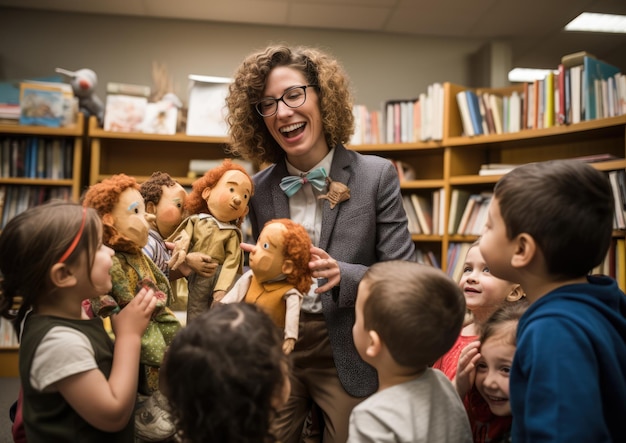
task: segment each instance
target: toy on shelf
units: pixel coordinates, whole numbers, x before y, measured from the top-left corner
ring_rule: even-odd
[[[94,93],[97,85],[97,75],[92,69],[80,69],[76,71],[71,71],[61,68],[56,68],[56,72],[70,77],[70,84],[75,95],[79,101],[79,110],[84,113],[87,117],[92,115],[96,116],[100,125],[103,125],[104,113],[104,105],[101,99]]]

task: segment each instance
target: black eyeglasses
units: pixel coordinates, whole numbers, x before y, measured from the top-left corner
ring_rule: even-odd
[[[304,86],[295,86],[288,88],[280,98],[267,97],[262,99],[254,105],[258,113],[263,117],[270,117],[276,114],[278,107],[278,102],[281,101],[290,108],[297,108],[303,105],[306,101],[306,89],[309,87],[314,87],[318,86],[309,84]]]

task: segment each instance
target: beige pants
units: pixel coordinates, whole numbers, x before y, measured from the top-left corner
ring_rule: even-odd
[[[350,396],[341,385],[334,362],[325,321],[322,314],[311,314],[301,313],[299,338],[291,355],[293,366],[291,381],[291,395],[286,405],[280,411],[273,424],[274,433],[281,443],[298,443],[302,435],[303,425],[314,401],[322,411],[323,425],[323,443],[345,443],[348,437],[349,417],[353,407],[364,399]]]

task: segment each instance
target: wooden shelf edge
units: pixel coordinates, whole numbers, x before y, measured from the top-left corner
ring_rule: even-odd
[[[511,133],[483,135],[470,137],[464,136],[458,136],[444,137],[443,146],[459,146],[483,144],[514,141],[543,138],[551,136],[565,135],[584,132],[599,129],[613,127],[621,125],[626,125],[626,115],[586,121],[569,125],[554,126],[549,128],[523,130],[518,132]]]
[[[17,177],[0,177],[0,184],[13,185],[43,186],[73,186],[74,184],[73,179],[49,179],[39,178]]]
[[[224,136],[191,136],[186,134],[180,133],[168,135],[162,134],[156,134],[132,132],[116,132],[106,131],[98,126],[97,121],[95,117],[91,117],[89,121],[88,136],[94,138],[122,139],[129,140],[142,140],[149,141],[172,142],[190,142],[216,144],[229,144],[229,138]]]
[[[79,112],[76,123],[70,126],[62,127],[52,127],[40,126],[13,124],[0,124],[0,133],[5,134],[10,134],[30,136],[47,136],[64,137],[62,136],[74,137],[83,135],[84,119],[83,114]]]
[[[401,189],[405,190],[418,189],[431,189],[440,188],[444,187],[444,179],[427,179],[425,180],[411,180],[401,181],[400,184]]]

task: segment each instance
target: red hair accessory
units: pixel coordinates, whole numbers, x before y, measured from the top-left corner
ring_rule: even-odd
[[[72,242],[64,253],[59,260],[58,263],[62,263],[73,253],[81,238],[83,233],[86,219],[87,208],[83,206],[82,219],[81,224],[79,229],[77,233]]]

